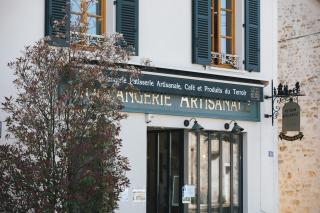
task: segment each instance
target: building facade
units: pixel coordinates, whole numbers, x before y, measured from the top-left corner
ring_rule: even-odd
[[[139,79],[127,79],[139,89],[139,93],[119,91],[118,96],[124,103],[128,118],[122,121],[123,154],[129,158],[131,170],[128,174],[131,186],[123,192],[116,212],[154,213],[173,212],[249,212],[278,212],[278,170],[276,125],[273,126],[270,118],[265,118],[263,114],[270,114],[271,102],[264,99],[264,95],[270,95],[270,81],[277,78],[277,1],[244,0],[195,0],[191,1],[119,0],[115,1],[101,0],[94,7],[85,9],[86,1],[71,0],[69,15],[71,22],[77,19],[90,25],[85,29],[90,34],[121,32],[129,44],[134,46],[136,55],[129,62],[134,65],[141,66],[142,74]],[[66,0],[41,0],[23,1],[13,0],[2,3],[0,27],[3,34],[0,44],[0,63],[2,72],[0,98],[15,93],[11,83],[13,76],[6,66],[7,62],[18,56],[21,49],[44,36],[56,33],[52,26],[52,19],[61,19]],[[0,118],[3,122],[6,115],[1,111]],[[57,41],[57,45],[63,45],[63,41]]]
[[[320,208],[319,198],[320,178],[319,179],[320,167],[319,142],[319,117],[320,111],[318,106],[319,104],[320,81],[319,77],[320,71],[320,1],[316,0],[280,0],[278,4],[278,11],[279,23],[278,27],[279,37],[279,52],[278,81],[284,83],[293,83],[297,81],[301,82],[301,87],[306,96],[300,97],[299,102],[301,109],[301,115],[300,126],[304,136],[301,141],[284,141],[279,140],[279,178],[280,212],[315,212],[319,212]],[[281,131],[282,118],[280,114],[278,121],[279,121],[279,131]]]

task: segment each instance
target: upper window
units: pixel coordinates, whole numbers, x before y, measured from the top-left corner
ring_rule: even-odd
[[[226,67],[235,68],[239,68],[239,63],[236,63],[239,58],[236,54],[235,47],[235,0],[212,0],[211,13],[211,19],[212,23],[211,30],[211,40],[212,64]]]
[[[75,28],[79,27],[79,29],[74,31],[79,31],[83,33],[86,33],[94,35],[101,35],[101,34],[106,32],[105,27],[106,29],[105,0],[96,0],[92,1],[84,0],[71,0],[71,12],[70,10],[71,16],[71,27],[75,27]]]
[[[192,54],[192,59],[193,63],[236,69],[243,69],[242,62],[243,62],[247,71],[259,71],[260,67],[260,0],[193,0],[193,17]]]
[[[112,17],[114,4],[116,8],[115,13],[116,31],[122,34],[128,46],[132,46],[136,55],[138,52],[138,36],[139,32],[138,25],[138,4],[139,0],[126,0],[108,1],[108,12],[106,11],[107,5],[106,6],[107,0],[45,0],[45,7],[46,11],[45,16],[45,36],[51,36],[52,42],[50,44],[60,46],[68,46],[70,39],[70,32],[79,32],[91,35],[100,35],[106,32],[107,23],[106,20],[108,14],[108,31],[113,33],[113,19]],[[65,22],[66,17],[70,17],[69,21]],[[56,23],[63,23],[57,27]],[[70,8],[68,6],[70,1]],[[98,37],[92,36],[96,39]],[[91,38],[91,36],[87,36]]]

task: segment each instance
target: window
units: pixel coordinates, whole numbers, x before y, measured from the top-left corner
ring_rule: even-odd
[[[71,0],[71,19],[70,17],[71,23],[71,27],[79,27],[80,32],[85,33],[87,33],[93,35],[101,35],[101,34],[106,32],[105,27],[106,29],[106,15],[105,10],[106,4],[105,0],[88,1],[86,0]],[[79,30],[74,30],[77,31]]]
[[[210,212],[214,213],[219,212],[243,213],[242,200],[242,194],[243,190],[242,185],[242,135],[234,134],[227,132],[207,132],[197,133],[189,132],[187,156],[188,156],[188,180],[187,184],[195,186],[195,197],[192,197],[187,207],[187,213],[204,212]]]
[[[52,40],[51,44],[58,46],[67,46],[70,40],[70,31],[78,31],[93,35],[99,35],[105,33],[107,25],[106,18],[107,12],[110,19],[108,23],[108,30],[115,29],[111,26],[113,22],[110,17],[115,6],[116,16],[116,31],[123,34],[123,36],[128,45],[133,47],[136,54],[138,53],[138,32],[139,34],[138,25],[138,6],[139,0],[120,0],[108,2],[108,9],[106,4],[108,0],[45,0],[45,7],[46,11],[45,16],[45,36],[51,36]],[[62,22],[66,17],[70,17],[70,23],[69,21],[58,27],[55,26],[54,22]],[[81,29],[71,29],[78,25],[74,23],[79,23],[78,26]],[[107,9],[110,11],[108,14]],[[68,6],[70,2],[70,8]]]
[[[240,62],[244,62],[246,70],[259,72],[260,66],[260,0],[192,0],[193,6],[192,23],[193,27],[192,36],[192,62],[198,64],[213,66],[217,66],[236,69],[241,69],[242,67]],[[244,5],[244,10],[242,9]]]
[[[239,58],[236,54],[235,47],[235,0],[212,0],[211,13],[211,20],[212,24],[211,29],[211,44],[212,64],[217,65],[223,66],[229,68],[239,68]]]

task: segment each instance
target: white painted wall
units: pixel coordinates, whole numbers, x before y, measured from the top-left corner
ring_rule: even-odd
[[[277,59],[277,0],[261,1],[261,73],[250,73],[243,71],[236,71],[214,68],[205,69],[199,65],[191,64],[191,0],[140,0],[139,7],[139,56],[133,59],[133,63],[140,63],[140,59],[145,57],[152,60],[152,66],[178,69],[187,71],[212,73],[218,75],[223,75],[266,80],[276,79]],[[274,213],[278,211],[277,170],[277,159],[275,142],[277,136],[275,130],[271,125],[271,121],[263,117],[264,113],[271,113],[270,101],[266,101],[261,104],[261,122],[240,122],[247,132],[245,138],[245,165],[244,184],[245,198],[244,202],[245,212],[251,213],[262,212]],[[4,96],[14,95],[15,91],[12,85],[13,76],[11,71],[5,66],[8,62],[19,56],[19,52],[26,45],[30,45],[44,35],[44,0],[11,0],[0,2],[0,29],[1,33],[0,46],[0,68],[1,72],[0,85],[0,101],[4,101]],[[147,126],[144,121],[144,114],[131,113],[127,119],[122,122],[123,153],[129,157],[132,170],[128,173],[131,183],[130,189],[140,189],[146,187],[146,136]],[[160,115],[155,115],[151,122],[148,126],[183,128],[183,121],[186,117],[179,117]],[[129,203],[120,202],[120,212],[126,213],[130,212],[143,213],[146,208],[145,203]],[[199,122],[208,130],[223,130],[223,125],[227,120],[220,120],[199,118]],[[114,19],[108,23],[108,30],[114,29]],[[3,121],[6,116],[4,112],[0,110],[0,121]],[[268,151],[274,151],[274,158],[268,157]],[[265,94],[270,94],[270,87],[265,88]],[[108,10],[114,10],[113,5],[108,4]],[[0,143],[5,142],[2,136]]]
[[[0,71],[1,75],[0,80],[0,102],[3,102],[5,96],[15,95],[15,89],[13,86],[12,81],[14,80],[13,71],[7,67],[8,62],[13,60],[20,55],[20,51],[26,46],[31,44],[44,36],[44,0],[30,0],[26,1],[22,0],[12,0],[8,1],[0,1],[0,30],[1,34],[0,39]],[[0,122],[5,119],[6,115],[1,109],[0,112]],[[4,140],[5,131],[2,131],[2,136],[0,139],[0,143],[9,142]],[[4,123],[2,126],[3,130],[5,129]]]
[[[252,213],[259,212],[267,212],[273,213],[277,212],[276,205],[277,201],[275,191],[274,168],[273,164],[276,158],[268,157],[268,151],[273,151],[272,147],[268,146],[266,141],[272,140],[273,133],[270,129],[265,127],[263,122],[258,123],[254,122],[238,121],[239,125],[245,129],[244,132],[243,161],[244,171],[243,175],[244,181],[244,212]],[[129,201],[119,202],[120,208],[116,212],[126,213],[127,212],[134,212],[138,213],[145,212],[146,207],[146,203],[134,203],[132,200],[132,190],[137,189],[146,189],[146,163],[147,127],[178,128],[184,128],[183,121],[191,118],[180,116],[172,116],[152,114],[150,123],[146,124],[145,119],[145,114],[141,113],[129,113],[127,119],[122,121],[121,124],[123,130],[121,134],[123,141],[123,155],[128,156],[132,170],[128,173],[131,183],[129,190]],[[220,119],[197,118],[198,122],[207,130],[216,130],[224,131],[224,124],[228,121]]]

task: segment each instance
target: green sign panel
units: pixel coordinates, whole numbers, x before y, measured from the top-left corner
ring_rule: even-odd
[[[199,97],[181,96],[166,94],[160,94],[144,92],[129,92],[119,91],[118,96],[124,104],[124,111],[129,112],[136,112],[160,114],[200,117],[216,118],[241,120],[256,121],[260,121],[260,113],[259,102],[246,102],[205,98]]]
[[[200,117],[242,120],[255,121],[260,121],[260,102],[263,101],[263,88],[256,86],[241,85],[229,83],[216,82],[201,80],[147,74],[143,74],[137,79],[129,78],[123,72],[117,79],[121,78],[121,82],[124,83],[121,91],[118,92],[118,96],[124,104],[124,111],[129,112],[136,112],[160,114]],[[131,92],[125,91],[126,85],[131,84],[137,88],[139,92]]]

